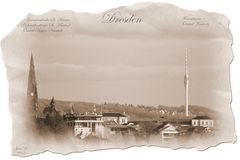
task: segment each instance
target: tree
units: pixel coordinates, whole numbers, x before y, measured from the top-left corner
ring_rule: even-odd
[[[45,114],[45,125],[49,126],[52,132],[53,130],[56,133],[61,127],[61,125],[63,121],[62,117],[56,109],[55,106],[55,101],[53,96],[48,107],[46,107],[43,111],[44,116]]]

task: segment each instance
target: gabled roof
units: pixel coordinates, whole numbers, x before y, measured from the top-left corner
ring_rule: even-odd
[[[102,117],[126,117],[126,115],[124,115],[118,112],[109,112],[101,114],[104,116]]]
[[[166,124],[167,123],[163,123],[157,126],[157,127],[153,129],[153,132],[157,132],[163,128]]]
[[[161,128],[159,130],[160,132],[165,131],[173,131],[178,132],[178,130],[176,126],[172,124],[168,123],[166,124]]]

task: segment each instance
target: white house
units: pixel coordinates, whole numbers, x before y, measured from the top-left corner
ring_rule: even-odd
[[[178,131],[177,127],[172,124],[169,123],[165,125],[160,129],[159,128],[159,132],[161,136],[161,138],[165,139],[166,138],[172,138],[178,134],[179,134],[179,129]]]
[[[77,136],[78,136],[83,139],[84,138],[91,134],[95,136],[102,137],[104,136],[104,128],[103,124],[102,115],[77,115],[77,114],[70,116],[70,114],[66,114],[64,117],[65,120],[69,126],[73,126],[74,128],[74,135]]]
[[[197,126],[210,128],[214,127],[214,120],[207,116],[196,116],[196,117],[192,119],[192,125],[193,127],[197,127]]]

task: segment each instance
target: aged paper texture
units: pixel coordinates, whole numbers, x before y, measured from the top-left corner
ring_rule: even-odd
[[[9,106],[13,121],[12,155],[26,156],[47,151],[65,154],[73,152],[113,148],[124,148],[143,145],[167,147],[175,149],[180,148],[194,148],[201,150],[226,142],[234,142],[236,138],[234,127],[234,119],[231,109],[231,94],[229,69],[233,56],[231,47],[232,43],[232,36],[228,27],[229,21],[224,15],[201,10],[195,11],[185,10],[169,4],[149,3],[142,3],[131,6],[115,8],[98,14],[80,13],[53,10],[41,15],[27,15],[6,38],[2,40],[1,44],[9,82]]]

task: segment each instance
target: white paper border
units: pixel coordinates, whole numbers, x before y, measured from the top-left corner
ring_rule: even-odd
[[[28,160],[52,159],[56,160],[60,159],[73,160],[94,160],[102,159],[107,160],[118,160],[135,159],[140,160],[167,159],[169,160],[174,159],[195,160],[202,159],[200,160],[217,159],[230,159],[232,160],[240,158],[239,150],[240,146],[240,142],[238,141],[234,144],[221,144],[220,146],[211,148],[203,152],[196,151],[195,149],[182,149],[174,151],[170,149],[166,149],[157,147],[139,147],[122,150],[115,149],[111,150],[96,151],[92,152],[76,153],[65,156],[59,154],[47,153],[42,154],[25,158]],[[64,10],[72,10],[78,12],[85,12],[98,13],[115,7],[132,5],[143,1],[137,0],[74,0],[33,0],[2,0],[0,3],[0,38],[2,40],[28,13],[41,14],[53,9]],[[237,135],[240,135],[240,64],[240,53],[239,55],[240,47],[240,23],[239,19],[240,11],[238,1],[234,0],[165,0],[159,1],[155,0],[151,0],[151,2],[158,2],[171,3],[184,9],[190,9],[192,10],[203,9],[209,12],[216,12],[224,14],[230,19],[230,29],[233,35],[233,46],[234,60],[231,65],[231,82],[233,98],[232,107],[235,118],[235,123]],[[8,85],[6,77],[6,70],[3,62],[1,58],[0,63],[0,105],[1,109],[0,114],[0,160],[18,160],[23,158],[19,157],[11,156],[11,149],[12,121],[8,106]]]

